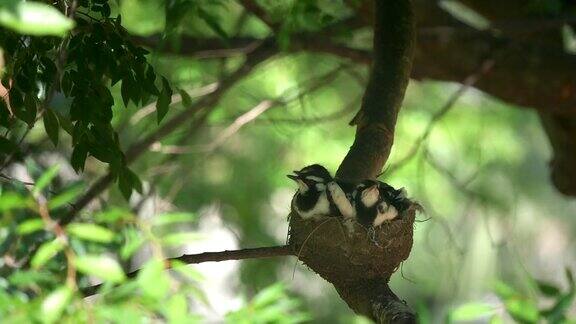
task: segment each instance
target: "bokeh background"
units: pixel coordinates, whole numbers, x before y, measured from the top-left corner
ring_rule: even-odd
[[[392,153],[381,179],[397,187],[405,187],[410,197],[422,204],[426,213],[418,214],[411,256],[391,279],[391,288],[419,313],[423,322],[439,322],[457,311],[468,308],[482,313],[473,319],[486,323],[495,314],[505,322],[512,321],[497,293],[499,284],[510,285],[542,307],[550,304],[540,293],[534,280],[544,280],[567,290],[566,268],[576,269],[576,201],[557,192],[549,178],[548,164],[553,152],[535,111],[502,101],[479,90],[456,83],[427,80],[411,80],[399,118]],[[334,173],[354,139],[354,128],[347,125],[358,109],[369,72],[367,65],[330,55],[303,51],[284,51],[263,63],[224,94],[217,107],[202,126],[186,124],[150,148],[132,167],[143,181],[144,194],[134,194],[128,203],[114,186],[90,207],[94,210],[115,208],[129,210],[144,220],[166,212],[183,211],[195,214],[197,219],[185,228],[195,235],[183,245],[166,251],[167,255],[279,245],[286,241],[290,202],[296,188],[285,175],[308,164],[321,163]],[[328,283],[291,257],[192,265],[202,275],[199,284],[207,302],[192,302],[200,322],[220,322],[232,311],[243,309],[236,319],[251,322],[247,306],[256,294],[280,282],[287,300],[300,300],[300,305],[278,306],[278,322],[298,320],[297,314],[308,313],[307,321],[317,323],[364,323],[368,320],[354,315]],[[164,40],[155,43],[147,57],[161,75],[165,75],[175,87],[185,90],[194,101],[210,92],[212,86],[243,63],[242,52],[225,55],[207,51],[184,55],[165,52],[165,47],[178,48],[178,36],[218,39],[219,31],[230,37],[267,37],[270,29],[258,18],[245,14],[240,5],[232,1],[204,2],[219,29],[190,12]],[[60,181],[90,183],[105,170],[105,165],[89,157],[84,174],[77,175],[67,162],[71,152],[67,137],[56,150],[48,141],[41,124],[36,126],[27,138],[33,153],[23,162],[8,169],[11,177],[35,178],[49,166],[58,162]],[[166,30],[165,3],[153,0],[123,0],[111,8],[122,15],[122,23],[135,39],[148,40]],[[114,122],[122,147],[127,147],[158,126],[153,107],[123,106],[119,84],[111,88],[115,99]],[[318,28],[316,19],[290,15],[294,1],[260,1],[273,17],[302,20],[293,24],[309,31]],[[353,14],[353,10],[340,1],[315,1],[325,18],[343,19]],[[371,31],[367,27],[348,36],[346,43],[356,48],[370,49]],[[142,247],[127,267],[134,269],[143,263],[151,251]],[[168,118],[185,108],[180,95],[176,94]],[[21,185],[6,181],[0,184],[4,193]],[[55,97],[55,103],[66,106],[66,99]],[[567,313],[576,316],[574,304]]]

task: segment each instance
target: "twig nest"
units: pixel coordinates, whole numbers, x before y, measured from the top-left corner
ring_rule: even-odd
[[[329,217],[316,221],[304,220],[293,211],[290,218],[290,234],[289,243],[294,246],[299,259],[314,271],[337,287],[344,287],[354,285],[363,282],[378,282],[387,283],[390,277],[404,260],[408,259],[413,243],[413,225],[418,204],[414,204],[397,218],[374,229],[374,233],[369,233],[367,229],[355,222],[348,224],[344,224],[342,219],[337,217]]]

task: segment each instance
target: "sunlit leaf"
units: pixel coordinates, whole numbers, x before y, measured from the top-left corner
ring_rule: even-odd
[[[76,199],[79,195],[83,193],[84,186],[80,185],[75,185],[63,192],[53,197],[49,200],[48,205],[49,209],[56,209],[69,203]]]
[[[510,298],[514,298],[520,296],[520,294],[512,287],[505,283],[501,281],[499,281],[495,284],[494,288],[495,292],[500,298],[505,300]]]
[[[106,228],[95,224],[87,223],[73,223],[66,226],[66,231],[71,235],[76,237],[80,239],[91,241],[104,243],[108,243],[112,241],[115,237],[115,233]]]
[[[119,208],[111,208],[111,209],[97,213],[94,217],[94,220],[98,222],[111,224],[119,221],[126,220],[132,218],[133,215],[129,211]]]
[[[94,276],[110,282],[120,282],[125,281],[126,277],[122,269],[116,260],[108,256],[102,255],[85,255],[83,256],[78,256],[75,261],[75,265],[79,271],[85,274]]]
[[[51,241],[43,243],[38,249],[34,256],[32,257],[31,264],[34,269],[36,269],[42,266],[59,252],[64,248],[65,244],[61,239],[57,238]]]
[[[530,301],[525,299],[517,298],[505,300],[505,306],[508,313],[517,321],[523,323],[536,323],[540,315],[538,308]]]
[[[43,220],[39,218],[34,218],[36,219],[30,219],[25,221],[18,225],[16,232],[21,235],[26,235],[44,229],[44,222]]]
[[[484,303],[478,303],[472,302],[461,305],[450,312],[449,315],[450,320],[458,322],[463,321],[475,321],[480,319],[485,318],[493,314],[496,308],[492,305]]]
[[[200,281],[204,280],[204,277],[197,269],[190,265],[184,262],[176,260],[172,260],[174,261],[171,261],[171,269],[181,274],[185,277],[192,281]]]
[[[3,212],[15,209],[20,209],[29,208],[31,200],[27,197],[23,197],[14,192],[3,193],[0,197],[0,212]]]
[[[269,304],[274,302],[283,296],[284,296],[284,291],[285,289],[283,283],[279,283],[268,287],[258,293],[254,298],[252,302],[256,307],[262,307]]]
[[[42,321],[46,323],[53,323],[58,321],[63,311],[68,304],[72,296],[73,292],[68,286],[63,286],[58,288],[47,296],[42,303],[41,310],[42,317]]]
[[[490,28],[490,21],[471,8],[465,5],[458,1],[452,0],[443,0],[439,2],[439,6],[445,10],[457,19],[468,25],[480,30],[484,30]]]
[[[168,293],[170,286],[170,280],[165,270],[163,261],[158,259],[152,259],[148,261],[139,272],[137,280],[143,293],[144,294],[149,297],[160,300]]]
[[[57,176],[60,166],[57,164],[51,167],[46,171],[42,174],[42,175],[36,182],[34,187],[33,192],[34,195],[38,195],[45,187],[49,185],[52,180]]]
[[[58,279],[55,275],[50,272],[46,271],[28,270],[23,270],[15,272],[8,278],[10,283],[17,286],[22,287],[29,287],[50,284],[55,283]]]
[[[186,244],[191,242],[196,241],[202,237],[202,235],[197,233],[191,232],[179,232],[175,233],[172,233],[165,235],[161,238],[161,242],[166,246],[178,246]]]
[[[169,323],[186,323],[188,315],[188,302],[185,296],[180,294],[176,294],[171,297],[167,302],[164,312],[167,318]]]
[[[15,0],[5,0],[0,6],[0,24],[23,34],[34,35],[40,36],[45,35],[63,36],[74,27],[74,21],[65,16],[53,6],[39,2]]]
[[[152,224],[158,226],[176,223],[190,223],[196,220],[196,215],[192,213],[165,213],[167,214],[162,214],[155,216],[152,220]]]
[[[128,259],[144,244],[145,240],[143,236],[137,230],[132,228],[129,228],[124,231],[125,242],[120,251],[120,257],[123,259]]]

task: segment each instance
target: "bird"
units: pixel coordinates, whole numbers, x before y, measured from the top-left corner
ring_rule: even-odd
[[[295,171],[287,177],[296,181],[299,187],[297,192],[292,201],[292,205],[295,211],[304,219],[318,219],[324,216],[341,216],[347,218],[355,218],[355,211],[348,197],[350,194],[345,192],[331,175],[326,168],[318,164],[314,164],[305,167],[299,171]]]
[[[356,221],[366,228],[374,228],[380,226],[385,222],[390,221],[398,217],[402,212],[408,208],[410,203],[406,198],[406,192],[404,188],[396,190],[391,186],[383,182],[375,180],[366,180],[358,184],[353,194],[353,200],[356,213]]]

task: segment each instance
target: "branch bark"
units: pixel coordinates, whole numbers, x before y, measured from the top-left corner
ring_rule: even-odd
[[[376,1],[375,16],[373,59],[371,74],[364,96],[361,109],[352,122],[357,128],[354,142],[336,174],[338,178],[354,182],[377,177],[388,158],[393,143],[395,126],[398,114],[401,107],[411,71],[415,39],[415,27],[411,4],[409,0],[400,1]]]
[[[228,250],[217,252],[207,252],[196,254],[183,255],[179,257],[172,258],[165,260],[166,267],[168,268],[172,265],[171,261],[180,261],[189,264],[197,264],[207,262],[218,262],[234,260],[256,259],[274,257],[295,255],[295,250],[293,246],[287,245],[281,246],[266,247],[254,248],[249,248],[237,250]],[[96,294],[102,285],[99,284],[81,289],[84,296],[86,297]],[[131,272],[126,275],[130,278],[136,277],[139,272],[139,269]]]
[[[373,62],[370,78],[364,95],[361,109],[352,122],[357,126],[355,139],[353,144],[336,173],[338,178],[352,182],[358,182],[365,179],[375,179],[388,159],[393,144],[395,127],[411,72],[415,38],[415,27],[411,0],[384,1],[375,0]],[[416,315],[408,306],[391,291],[386,280],[379,279],[372,280],[366,279],[349,282],[334,283],[340,295],[355,312],[365,315],[378,323],[416,323]],[[398,239],[397,253],[403,249],[409,252],[412,244],[412,238],[405,240]]]

